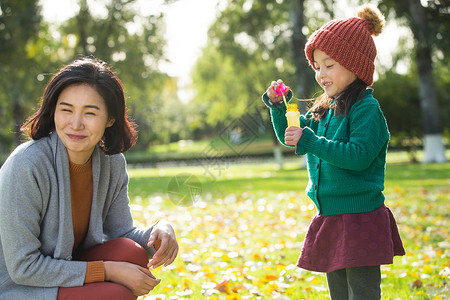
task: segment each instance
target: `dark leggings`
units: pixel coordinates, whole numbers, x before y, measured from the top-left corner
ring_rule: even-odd
[[[107,261],[120,261],[129,262],[147,268],[148,256],[145,249],[130,239],[124,238],[118,238],[93,247],[76,256],[74,260],[83,261],[96,261],[100,260]],[[89,300],[94,299],[103,300],[101,299],[133,300],[137,299],[128,288],[119,284],[111,282],[95,282],[76,287],[59,287],[57,300]]]
[[[380,265],[376,266],[372,266],[356,267],[337,270],[326,274],[330,296],[332,300],[377,300],[381,299],[381,290],[380,286],[381,282],[381,276]]]

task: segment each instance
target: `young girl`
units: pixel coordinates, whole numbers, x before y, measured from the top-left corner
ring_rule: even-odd
[[[356,17],[332,20],[311,35],[305,47],[305,54],[311,66],[315,71],[315,78],[324,91],[305,116],[300,116],[301,128],[291,126],[287,127],[285,106],[281,95],[275,93],[284,83],[280,80],[272,83],[263,96],[263,100],[270,109],[273,126],[280,142],[289,146],[295,146],[297,155],[307,154],[309,181],[306,191],[318,210],[309,227],[298,263],[299,268],[326,273],[331,299],[381,299],[381,283],[380,265],[393,263],[393,256],[405,253],[393,215],[384,204],[384,184],[387,147],[390,136],[385,119],[377,101],[372,95],[373,90],[367,87],[372,86],[376,51],[372,36],[381,33],[384,23],[384,18],[377,8],[366,5],[359,9]],[[286,87],[287,101],[292,99],[292,92]]]
[[[87,58],[77,60],[61,69],[50,81],[45,90],[41,106],[22,127],[33,140],[20,145],[5,162],[0,171],[0,299],[134,299],[151,291],[159,282],[147,268],[171,264],[178,253],[178,246],[172,226],[163,220],[147,228],[135,228],[130,211],[128,195],[128,178],[123,153],[134,145],[137,137],[135,128],[126,116],[125,96],[120,80],[103,61]]]

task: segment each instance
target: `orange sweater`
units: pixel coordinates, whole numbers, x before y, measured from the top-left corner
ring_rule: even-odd
[[[73,251],[75,251],[86,235],[89,225],[89,221],[91,209],[93,189],[92,166],[92,162],[90,159],[86,164],[80,165],[69,163],[70,175],[71,198],[72,212],[72,217],[74,236],[74,242]],[[85,279],[85,283],[104,281],[104,265],[103,261],[91,261],[87,263],[87,269]]]

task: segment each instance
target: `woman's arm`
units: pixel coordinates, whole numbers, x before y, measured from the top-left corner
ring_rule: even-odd
[[[100,182],[98,185],[100,195],[97,197],[107,197],[98,202],[105,201],[103,212],[103,230],[107,240],[109,240],[120,237],[126,237],[131,239],[146,249],[149,257],[152,257],[156,251],[153,247],[148,247],[147,244],[152,230],[152,226],[145,228],[137,228],[134,224],[129,204],[128,189],[129,178],[126,169],[126,164],[124,156],[120,154],[109,157],[110,161],[110,168],[105,168],[101,167],[99,178]]]
[[[104,223],[105,233],[109,238],[124,237],[132,239],[146,249],[150,257],[155,257],[150,264],[155,268],[163,264],[167,265],[173,262],[178,252],[178,246],[173,228],[168,222],[162,220],[150,227],[146,228],[136,228],[133,224],[133,220],[129,206],[128,189],[128,175],[126,171],[126,164],[123,155],[115,156],[114,169],[114,174],[121,174],[112,184],[116,186],[111,204],[108,208],[108,212]],[[154,245],[158,239],[160,242],[157,252]]]
[[[45,222],[58,222],[58,220],[47,220],[46,216],[50,199],[49,194],[52,192],[46,170],[36,166],[24,155],[11,157],[3,166],[0,171],[0,238],[2,254],[6,263],[7,270],[11,278],[16,284],[43,287],[72,286],[79,286],[83,285],[86,268],[86,262],[70,261],[71,257],[53,258],[62,249],[55,249],[53,253],[44,254],[41,250],[43,246],[40,240],[41,228]],[[59,232],[54,232],[56,238]]]

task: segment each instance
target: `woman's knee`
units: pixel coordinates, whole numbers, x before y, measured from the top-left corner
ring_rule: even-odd
[[[141,246],[132,240],[127,238],[117,238],[98,245],[97,245],[83,252],[77,256],[77,260],[91,261],[95,260],[112,261],[122,261],[131,263],[146,267],[148,262],[148,255],[145,249]]]
[[[111,240],[111,242],[114,242],[114,251],[118,257],[117,261],[124,261],[139,265],[143,267],[147,267],[147,264],[149,260],[148,255],[146,251],[142,246],[130,239],[126,238],[117,238],[119,239]]]

